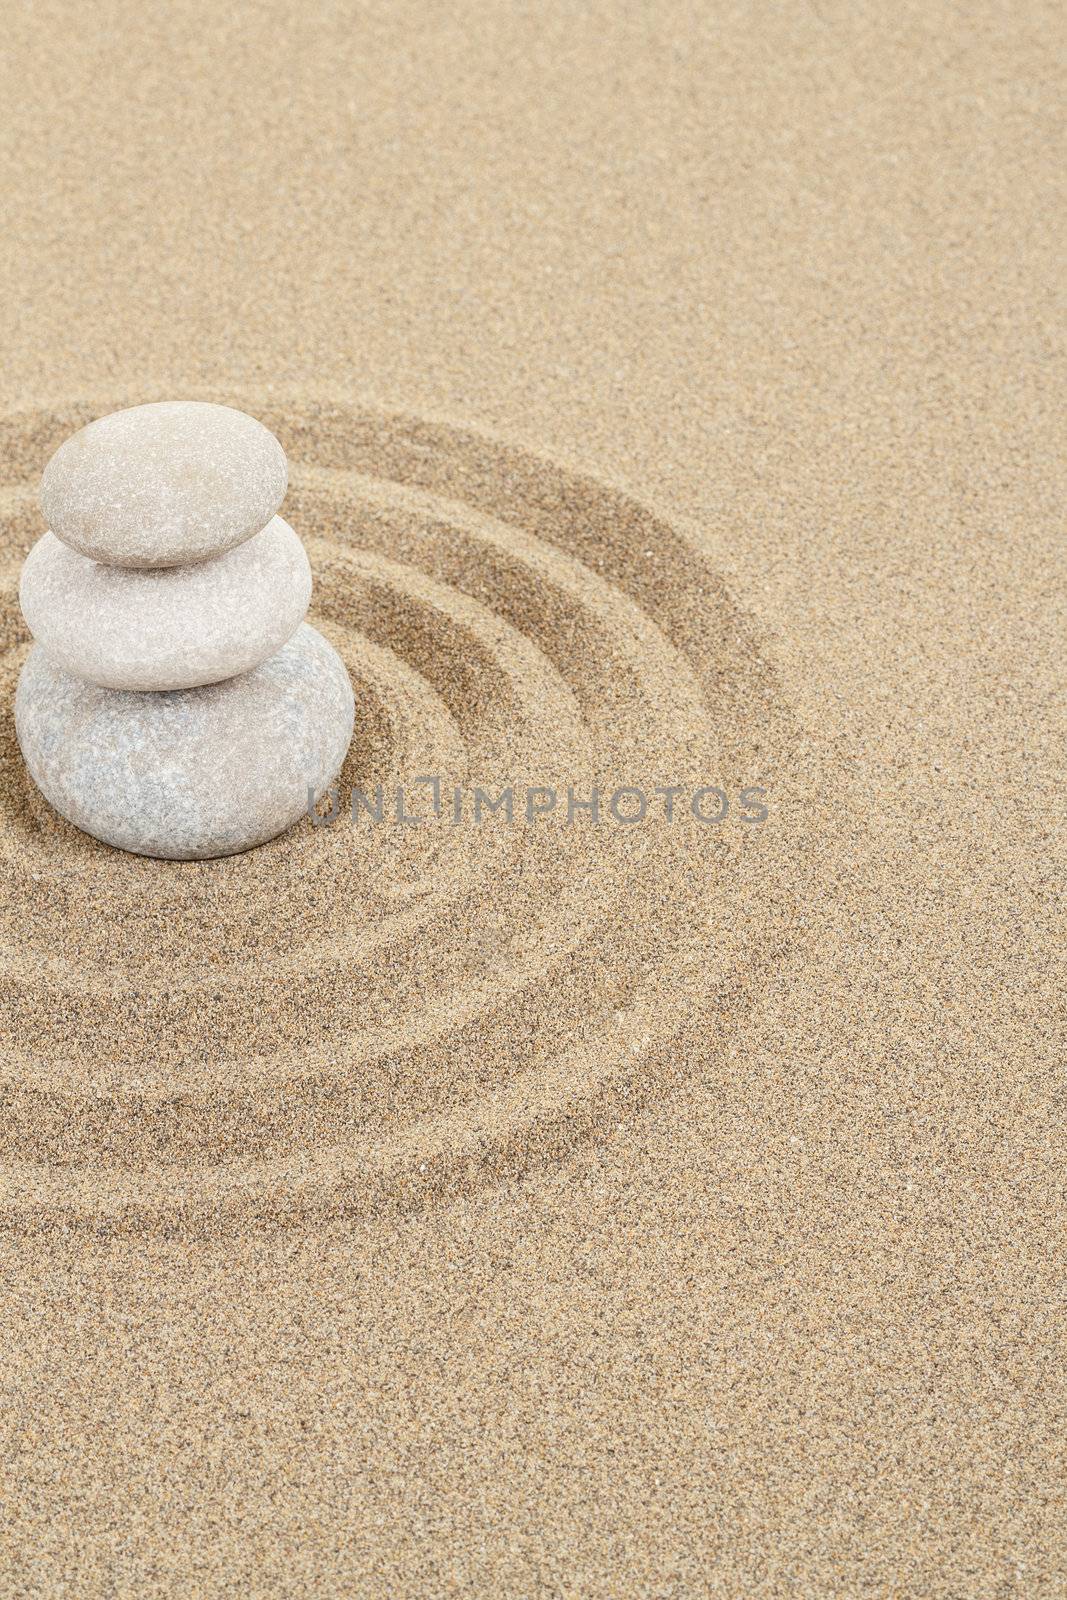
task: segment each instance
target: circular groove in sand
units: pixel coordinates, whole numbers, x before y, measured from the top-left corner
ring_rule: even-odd
[[[25,778],[11,730],[11,694],[27,642],[15,599],[18,565],[38,530],[29,486],[55,441],[107,405],[0,419],[0,681],[6,710],[0,741],[0,1144],[0,1218],[27,1228],[57,1215],[91,1227],[208,1227],[426,1202],[563,1155],[694,1069],[758,972],[760,929],[736,924],[742,873],[735,835],[647,823],[642,829],[301,827],[248,856],[199,865],[146,862],[108,850],[56,819]],[[357,732],[341,786],[393,785],[431,769],[460,784],[633,782],[758,782],[760,737],[787,717],[750,627],[686,535],[618,492],[509,447],[445,425],[328,407],[267,412],[293,463],[290,513],[311,548],[318,586],[312,615],[343,653],[357,688]]]

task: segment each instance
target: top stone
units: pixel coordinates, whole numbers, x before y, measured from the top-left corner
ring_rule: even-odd
[[[65,544],[100,563],[138,569],[170,567],[205,560],[228,551],[267,526],[280,506],[287,488],[287,459],[277,439],[259,421],[235,409],[203,402],[165,402],[132,407],[93,421],[62,444],[44,470],[39,501],[51,531]]]

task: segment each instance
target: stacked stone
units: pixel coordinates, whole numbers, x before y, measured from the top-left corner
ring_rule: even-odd
[[[107,843],[141,854],[178,860],[233,854],[267,841],[294,823],[337,776],[352,733],[354,697],[345,667],[324,637],[304,622],[313,583],[307,556],[294,530],[277,513],[287,489],[287,462],[279,441],[257,420],[230,408],[195,401],[136,406],[92,422],[60,446],[42,476],[41,504],[49,528],[27,556],[20,585],[21,609],[36,640],[19,679],[15,705],[17,735],[30,774],[52,806],[75,825]]]

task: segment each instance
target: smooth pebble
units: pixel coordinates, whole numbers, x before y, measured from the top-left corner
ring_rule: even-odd
[[[279,442],[262,423],[238,410],[201,401],[147,403],[94,420],[62,444],[45,467],[39,499],[48,527],[62,542],[96,561],[132,568],[168,567],[218,556],[263,529],[281,506],[287,487],[287,460]]]
[[[106,566],[77,553],[48,532],[36,543],[24,564],[18,597],[33,636],[64,670],[104,687],[135,690],[179,689],[212,683],[255,668],[289,639],[306,615],[313,583],[303,543],[284,520],[276,516],[263,531],[220,557],[185,567],[148,571]]]
[[[354,701],[346,669],[335,651],[315,629],[303,623],[291,640],[271,658],[247,674],[205,687],[167,692],[106,690],[62,670],[39,645],[32,648],[21,674],[15,698],[16,732],[30,775],[56,811],[78,827],[109,844],[140,854],[178,860],[229,855],[265,842],[295,823],[307,810],[309,791],[322,795],[341,768],[353,729]]]

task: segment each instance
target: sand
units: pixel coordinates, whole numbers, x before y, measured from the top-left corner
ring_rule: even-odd
[[[1064,618],[1062,16],[1030,1],[753,8],[46,5],[6,16],[0,370],[0,1593],[966,1596],[1066,1594],[1062,916]],[[17,576],[41,527],[34,484],[52,448],[90,416],[141,400],[194,397],[242,406],[274,428],[293,466],[284,514],[306,541],[317,583],[310,618],[343,654],[358,696],[356,734],[341,783],[388,797],[423,774],[451,787],[722,787],[732,808],[721,825],[430,815],[429,789],[408,787],[421,824],[308,821],[237,859],[153,862],[109,851],[58,820],[27,782],[10,707],[28,638],[16,605]],[[746,786],[766,789],[767,820],[746,824]]]

